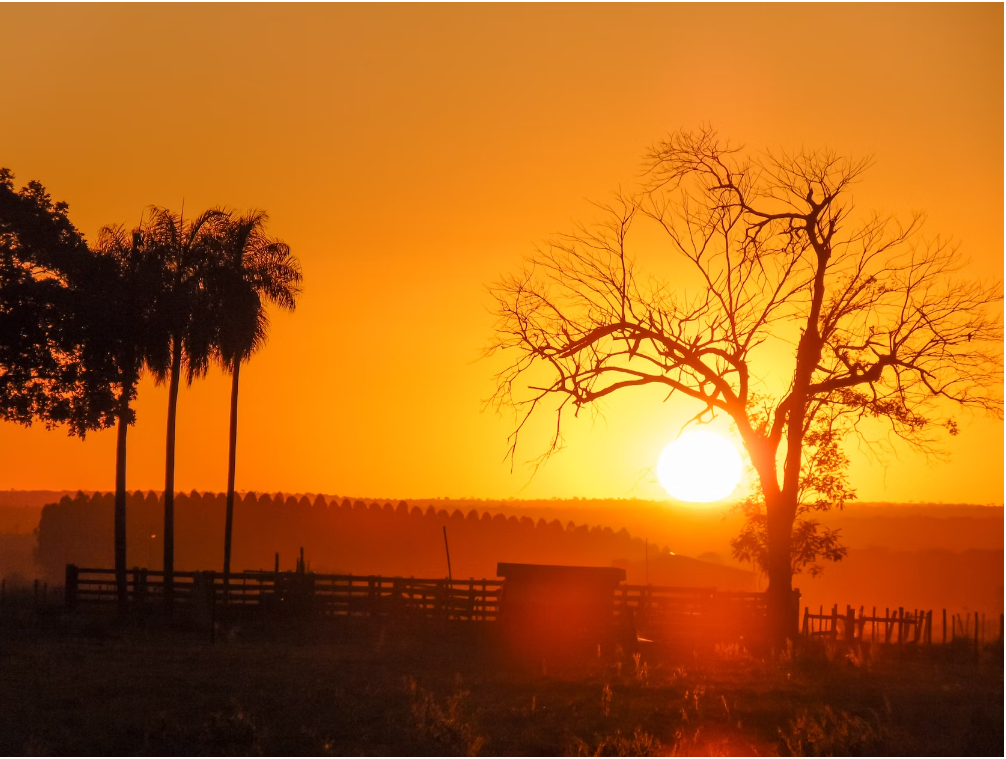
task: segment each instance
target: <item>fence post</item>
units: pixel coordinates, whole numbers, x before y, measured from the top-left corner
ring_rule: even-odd
[[[975,661],[978,661],[978,613],[976,610],[975,615]]]
[[[142,590],[140,586],[140,568],[134,566],[132,570],[132,587],[133,591],[132,598],[134,605],[142,600]]]
[[[856,636],[855,629],[855,611],[851,605],[847,605],[846,619],[845,624],[845,640],[850,643],[854,641]]]
[[[798,588],[794,588],[792,592],[792,611],[797,628],[800,623],[800,605],[801,593]],[[648,586],[650,588],[647,593],[648,598],[647,611],[649,609],[652,597],[652,586]]]
[[[73,564],[67,564],[65,578],[65,607],[67,611],[72,611],[76,609],[78,597],[79,568]]]
[[[831,625],[830,636],[832,640],[837,640],[837,632],[838,610],[838,605],[834,603],[831,618]]]
[[[804,636],[809,636],[809,607],[805,607],[805,612],[803,621],[802,630]]]

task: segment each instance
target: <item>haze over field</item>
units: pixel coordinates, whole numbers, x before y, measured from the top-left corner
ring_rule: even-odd
[[[288,500],[316,505],[319,495],[287,494],[276,507],[275,518],[253,515],[239,503],[236,512],[237,568],[268,568],[278,550],[283,568],[290,568],[302,544],[316,571],[441,576],[446,572],[440,528],[447,525],[456,576],[494,577],[496,562],[579,563],[624,566],[630,583],[713,586],[723,589],[757,589],[765,581],[731,558],[729,543],[741,527],[742,515],[722,507],[709,508],[635,500],[535,500],[513,501],[429,498],[407,499],[408,508],[444,513],[437,520],[397,520],[390,516],[367,516],[370,504],[398,506],[399,498],[348,498],[351,503],[363,502],[368,508],[364,513],[313,522]],[[986,613],[992,618],[1003,611],[1003,507],[959,504],[859,504],[823,516],[827,526],[840,529],[849,554],[841,563],[827,565],[821,578],[798,575],[793,583],[801,589],[803,604],[812,607],[849,603],[883,608],[892,605]],[[110,500],[103,508],[86,503],[81,514],[96,514],[85,522],[52,525],[42,538],[36,529],[43,505],[74,494],[58,492],[10,491],[0,495],[0,575],[14,581],[40,575],[58,584],[65,562],[106,565],[111,562]],[[211,501],[180,501],[178,508],[179,570],[219,568],[219,545],[223,523],[221,498]],[[147,541],[145,531],[159,533],[161,516],[157,500],[144,512],[131,511],[130,565],[160,567],[160,541]],[[472,530],[469,514],[503,515],[539,524],[539,530],[494,525]],[[321,497],[334,512],[347,497],[330,495]],[[569,523],[592,530],[593,538],[569,530]],[[38,552],[39,540],[47,544],[43,559]],[[650,543],[648,567],[644,544]]]

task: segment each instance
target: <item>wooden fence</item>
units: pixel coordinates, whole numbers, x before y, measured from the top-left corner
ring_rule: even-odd
[[[709,588],[672,587],[621,585],[616,590],[615,621],[630,621],[642,637],[661,642],[695,645],[704,642],[711,643],[764,636],[767,608],[765,593],[721,591]],[[798,616],[800,594],[798,589],[793,591],[793,615]]]
[[[259,608],[280,613],[312,613],[324,616],[405,616],[490,623],[498,620],[505,601],[504,580],[458,580],[348,575],[330,575],[307,572],[249,571],[231,574],[226,588],[222,572],[174,572],[173,597],[181,604],[203,603],[215,609]],[[766,609],[764,593],[726,592],[708,588],[666,587],[622,584],[613,591],[613,624],[630,626],[645,638],[661,642],[713,642],[754,635],[764,628]],[[68,609],[115,604],[118,598],[114,570],[66,566],[65,602]],[[164,572],[136,568],[127,573],[128,604],[135,606],[153,606],[164,599]],[[794,591],[794,616],[799,608],[799,591]]]
[[[845,613],[840,613],[837,603],[827,614],[821,606],[818,614],[812,614],[807,607],[804,612],[802,632],[806,637],[822,636],[851,642],[855,640],[889,644],[932,643],[932,610],[905,610],[902,606],[893,611],[889,606],[880,617],[875,607],[868,616],[864,607],[860,607],[858,615],[853,607],[847,605]]]
[[[173,595],[180,603],[204,603],[213,607],[240,608],[255,607],[292,613],[308,611],[325,616],[388,616],[395,615],[483,622],[495,621],[499,611],[501,582],[496,580],[457,580],[348,575],[332,575],[298,572],[249,571],[231,574],[225,587],[223,574],[211,571],[193,572],[174,572]],[[114,570],[67,566],[64,603],[71,610],[81,606],[115,604],[118,598]],[[164,572],[133,568],[127,574],[128,601],[133,606],[151,605],[164,599]]]
[[[870,614],[861,606],[858,613],[850,606],[841,614],[837,603],[827,614],[821,606],[817,614],[811,613],[809,607],[804,610],[802,632],[804,636],[817,636],[851,642],[856,641],[899,645],[914,644],[932,645],[934,636],[933,610],[913,610],[885,608],[883,616],[879,616],[875,607]],[[988,624],[983,613],[973,612],[973,628],[971,614],[951,616],[949,628],[947,612],[943,609],[939,640],[943,644],[960,641],[977,652],[983,645],[994,641],[1002,646],[1004,633],[1004,616],[1000,613],[998,623],[998,636],[995,635],[995,618]]]

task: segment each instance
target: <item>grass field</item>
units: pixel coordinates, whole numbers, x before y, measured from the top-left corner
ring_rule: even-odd
[[[1003,666],[1001,646],[987,649],[977,664],[969,652],[945,647],[885,654],[814,647],[756,660],[736,647],[723,647],[710,656],[602,653],[577,660],[514,660],[489,636],[469,630],[406,630],[342,624],[306,629],[249,629],[232,623],[221,625],[214,643],[205,630],[54,616],[40,619],[7,611],[0,614],[0,752],[8,754],[372,755],[376,754],[693,755],[1001,755],[1003,747]]]

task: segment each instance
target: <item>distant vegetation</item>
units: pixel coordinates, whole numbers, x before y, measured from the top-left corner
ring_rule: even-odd
[[[610,566],[613,561],[642,564],[648,555],[655,575],[666,576],[671,563],[680,582],[738,589],[753,585],[751,573],[671,555],[667,547],[650,544],[622,529],[523,517],[482,511],[413,506],[403,502],[328,501],[325,497],[305,498],[248,494],[235,504],[234,524],[235,542],[233,569],[272,569],[278,551],[282,570],[291,569],[302,546],[311,569],[322,572],[442,577],[447,575],[443,528],[447,528],[454,577],[496,577],[496,562],[507,561]],[[113,495],[98,493],[65,498],[43,509],[38,531],[38,559],[46,574],[55,581],[61,578],[66,564],[109,567],[112,557],[110,530],[113,517]],[[223,569],[219,547],[225,521],[225,500],[223,494],[176,494],[177,569]],[[127,500],[129,533],[128,565],[161,569],[160,534],[162,499],[155,494],[132,493]]]
[[[455,577],[494,577],[496,561],[571,562],[607,566],[615,562],[626,568],[629,583],[683,584],[756,589],[765,585],[730,559],[728,545],[744,516],[722,507],[696,509],[663,502],[609,499],[554,499],[513,501],[465,499],[410,499],[407,507],[424,513],[416,522],[383,516],[386,503],[396,511],[399,499],[349,498],[367,504],[366,512],[343,512],[344,496],[262,495],[236,501],[234,569],[271,568],[278,549],[283,569],[291,569],[300,546],[304,545],[312,570],[442,577],[446,574],[441,527],[447,525]],[[843,562],[819,579],[804,578],[799,584],[805,605],[907,606],[996,615],[1002,611],[1003,507],[956,504],[863,504],[827,514],[829,527],[840,530],[850,552]],[[40,577],[59,583],[66,561],[111,566],[110,496],[46,491],[4,491],[0,493],[0,574],[10,585]],[[221,568],[220,542],[224,522],[223,495],[179,496],[179,569]],[[156,494],[129,495],[130,547],[128,565],[161,567],[161,498]],[[510,517],[535,523],[531,537],[555,522],[563,528],[561,540],[514,538]],[[508,529],[481,528],[485,512],[498,524],[506,516]],[[46,524],[39,530],[43,504],[53,504],[66,494],[63,506],[46,508]],[[481,526],[470,530],[467,517],[474,510]],[[313,510],[319,499],[327,505],[324,515]],[[584,542],[584,529],[599,537]],[[645,562],[645,538],[649,538],[649,562]],[[439,517],[426,517],[431,505]]]

